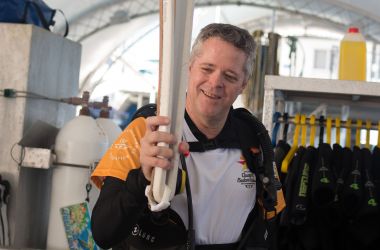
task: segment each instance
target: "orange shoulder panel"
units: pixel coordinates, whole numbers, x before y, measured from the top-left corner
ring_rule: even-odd
[[[282,188],[278,190],[277,191],[277,203],[275,206],[275,211],[273,211],[265,212],[265,209],[262,207],[264,210],[264,213],[263,213],[266,217],[266,219],[270,219],[273,218],[283,210],[286,206],[286,204],[283,191]],[[274,178],[279,182],[280,182],[278,173],[277,169],[274,164],[273,166],[274,174]],[[262,201],[260,200],[258,200],[259,204],[262,206]]]
[[[275,206],[275,211],[266,211],[266,210],[263,206],[262,200],[259,198],[257,201],[261,208],[263,212],[263,215],[264,219],[271,219],[273,218],[281,212],[286,206],[286,205],[282,189],[278,190],[277,191],[277,203]]]
[[[135,169],[140,167],[139,156],[140,158],[140,139],[144,136],[146,129],[145,118],[141,117],[132,121],[107,151],[92,174],[91,179],[98,188],[101,188],[104,178],[108,176],[118,178],[122,180],[126,180],[128,174],[131,169]]]

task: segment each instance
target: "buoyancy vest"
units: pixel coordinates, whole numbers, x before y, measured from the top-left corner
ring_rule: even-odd
[[[312,171],[314,170],[317,156],[317,149],[312,146],[308,146],[302,155],[299,165],[295,171],[298,171],[296,180],[295,178],[295,183],[294,194],[292,196],[292,204],[289,204],[290,210],[290,220],[291,224],[296,225],[302,225],[306,222],[307,218],[307,213],[309,210],[311,205],[310,202],[310,196]]]
[[[318,207],[325,207],[333,203],[334,197],[334,185],[333,172],[331,168],[332,154],[332,150],[329,144],[323,143],[319,145],[318,153],[318,157],[316,167],[314,168],[312,180],[312,197],[314,204]]]
[[[372,153],[372,171],[373,181],[375,186],[375,190],[377,201],[380,202],[380,166],[379,168],[380,162],[380,148],[376,146],[375,146]]]
[[[275,168],[273,150],[267,131],[261,122],[256,118],[247,110],[242,108],[236,109],[231,109],[229,118],[238,136],[238,140],[229,142],[228,141],[206,140],[198,142],[189,143],[190,151],[199,152],[219,148],[240,148],[247,163],[248,168],[258,177],[257,186],[257,194],[259,206],[255,206],[255,208],[248,217],[247,221],[243,229],[240,245],[233,245],[217,246],[217,249],[241,249],[245,249],[246,245],[253,246],[251,249],[269,249],[272,244],[272,236],[275,229],[274,220],[275,216],[285,207],[285,203],[281,188],[281,184],[278,177],[277,171]],[[132,119],[133,120],[140,117],[145,117],[156,115],[156,104],[149,104],[138,109]],[[211,250],[213,246],[208,246]],[[173,248],[164,248],[168,250]]]
[[[357,213],[361,206],[363,197],[362,192],[363,194],[363,185],[361,176],[363,160],[363,156],[362,152],[360,148],[354,145],[352,156],[352,162],[350,168],[346,177],[344,186],[342,199],[344,211],[349,218],[355,217]]]

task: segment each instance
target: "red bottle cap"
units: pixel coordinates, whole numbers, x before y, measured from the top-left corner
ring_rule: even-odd
[[[359,28],[355,27],[349,27],[348,32],[349,33],[359,33]]]

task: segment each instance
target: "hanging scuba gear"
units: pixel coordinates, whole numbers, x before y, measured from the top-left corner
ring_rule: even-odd
[[[313,201],[316,206],[326,206],[332,203],[334,199],[334,184],[333,175],[331,169],[332,150],[329,144],[324,143],[319,145],[318,156],[317,162],[313,172],[312,183],[312,197]]]
[[[297,179],[298,167],[302,158],[303,154],[304,154],[306,149],[303,147],[299,147],[293,158],[290,166],[289,166],[287,175],[285,181],[284,186],[286,186],[285,194],[285,198],[287,206],[285,208],[281,216],[281,225],[284,226],[289,226],[290,224],[291,208],[291,204],[293,204],[293,198],[294,200],[293,194],[296,193],[296,183]]]
[[[380,148],[380,122],[379,120],[377,130],[378,134],[377,141],[377,147]]]
[[[372,162],[372,157],[371,153],[369,149],[371,120],[366,120],[366,147],[361,149],[363,154],[363,160],[364,160],[362,168],[362,175],[364,194],[363,206],[359,212],[359,216],[364,216],[364,217],[368,216],[372,217],[378,216],[379,210],[379,206],[378,202],[376,195],[375,187],[373,179],[372,170],[373,167]]]
[[[375,146],[372,153],[372,171],[373,181],[375,186],[377,202],[378,200],[380,203],[380,167],[379,169],[380,163],[380,148],[376,146]]]
[[[327,136],[328,143],[323,143],[324,133],[324,119],[322,115],[319,120],[320,126],[319,144],[318,157],[317,161],[316,166],[313,172],[312,183],[312,198],[315,206],[320,207],[325,207],[329,205],[333,202],[334,198],[334,184],[331,169],[332,150],[329,143],[331,143],[331,118],[328,119]]]
[[[374,148],[372,152],[372,173],[376,191],[377,202],[378,200],[380,203],[380,168],[378,167],[380,164],[380,120],[378,123],[378,130],[377,128],[378,134],[378,138],[377,144]]]
[[[297,173],[296,175],[294,192],[292,195],[292,202],[293,203],[289,204],[290,208],[290,222],[295,225],[302,225],[306,222],[308,209],[309,205],[311,185],[311,174],[314,169],[316,161],[317,151],[311,144],[304,152],[301,157],[300,163],[297,167]],[[306,137],[305,114],[301,118],[302,130],[301,147],[306,147]],[[313,134],[311,132],[311,137]]]
[[[371,152],[366,148],[361,148],[362,158],[361,172],[362,188],[362,196],[356,212],[355,214],[351,215],[347,224],[346,235],[349,235],[349,243],[358,249],[377,249],[380,238],[379,232],[380,226],[378,222],[380,218],[379,210],[379,206],[375,196],[374,183],[373,185],[371,172],[372,166]]]
[[[345,182],[342,199],[344,208],[347,215],[349,217],[355,216],[360,207],[361,202],[363,197],[362,196],[362,187],[361,172],[363,161],[363,155],[360,149],[360,131],[362,123],[361,120],[357,120],[355,146],[353,147],[353,151],[352,162],[345,180]]]
[[[345,180],[344,185],[343,195],[342,199],[345,213],[349,217],[355,216],[360,207],[362,200],[362,190],[361,171],[363,159],[362,152],[357,146],[354,146],[352,156],[352,161],[349,172]]]
[[[372,173],[372,160],[371,153],[368,148],[364,148],[362,149],[363,155],[363,160],[364,160],[362,168],[363,177],[364,189],[364,198],[363,207],[360,212],[361,215],[376,215],[379,211],[379,206],[374,185]]]
[[[289,126],[288,119],[288,113],[284,113],[283,116],[284,125],[283,126],[282,139],[278,141],[277,145],[274,150],[274,158],[277,169],[277,171],[280,177],[280,181],[284,183],[285,175],[281,170],[282,161],[283,161],[289,151],[291,147],[287,142],[287,135]]]
[[[344,166],[344,162],[347,157],[343,157],[343,150],[344,150],[340,144],[340,122],[341,122],[339,117],[338,116],[335,120],[336,134],[336,141],[333,145],[332,157],[331,166],[334,180],[335,178],[334,200],[334,204],[333,206],[336,214],[338,215],[339,213],[340,207],[339,202],[341,199],[341,194],[344,182],[345,171]],[[344,153],[350,155],[350,150],[347,148],[345,149],[346,153]]]

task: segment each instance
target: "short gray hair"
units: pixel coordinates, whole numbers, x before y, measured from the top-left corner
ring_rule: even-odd
[[[245,80],[247,80],[251,77],[253,69],[255,58],[255,51],[256,45],[253,38],[247,30],[238,27],[230,24],[217,23],[213,23],[203,27],[194,42],[190,56],[190,64],[198,54],[202,45],[206,40],[210,38],[217,37],[231,44],[244,52],[246,56],[246,60],[244,70],[245,76]]]

